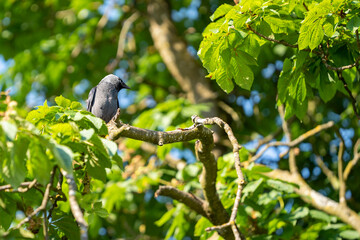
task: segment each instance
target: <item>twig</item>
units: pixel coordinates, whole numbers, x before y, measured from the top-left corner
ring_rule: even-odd
[[[22,225],[26,223],[34,216],[41,211],[45,210],[46,208],[47,203],[49,199],[50,190],[52,186],[56,169],[57,167],[55,166],[52,171],[51,174],[50,180],[46,187],[42,201],[41,205],[34,211],[19,223],[15,228],[15,229],[19,229]]]
[[[257,144],[257,146],[254,151],[251,152],[256,153],[262,145],[269,143],[269,142],[275,138],[283,131],[282,128],[276,128],[278,129],[274,132],[268,135],[262,139],[259,140]]]
[[[344,144],[344,140],[339,130],[339,129],[336,128],[335,131],[337,136],[339,137],[340,141],[338,155],[338,177],[340,185],[339,188],[339,203],[342,205],[346,205],[346,201],[345,196],[346,187],[343,175],[343,156],[345,149]]]
[[[291,142],[291,134],[287,121],[285,120],[284,113],[284,109],[283,105],[281,105],[278,107],[278,111],[282,121],[282,128],[286,137],[288,142]],[[290,172],[294,173],[298,173],[297,165],[296,164],[295,153],[293,148],[291,147],[290,146],[289,153],[289,164]]]
[[[61,195],[56,195],[52,206],[49,210],[48,213],[48,218],[49,220],[52,216],[52,213],[56,206],[57,206],[57,202],[61,200],[64,201],[66,201],[66,197],[62,191],[63,176],[60,170],[59,175],[59,177],[58,182],[56,187],[56,191]]]
[[[338,190],[339,188],[339,181],[338,179],[331,170],[327,167],[323,161],[320,156],[316,156],[315,161],[316,159],[316,162],[322,171],[326,176],[329,180],[332,186],[335,190]]]
[[[201,199],[190,193],[185,192],[178,190],[178,189],[171,186],[160,186],[160,187],[155,193],[155,197],[157,197],[160,195],[169,197],[183,203],[196,212],[201,215],[207,218],[209,217],[205,211],[204,206],[204,201]]]
[[[108,21],[109,20],[108,17],[110,11],[113,7],[114,3],[114,1],[111,1],[108,5],[98,23],[97,26],[95,34],[95,40],[100,40],[100,39],[102,36],[102,29],[104,28]]]
[[[346,181],[347,180],[350,173],[352,169],[357,163],[360,158],[360,154],[359,150],[360,146],[360,139],[358,139],[355,144],[354,149],[353,159],[348,163],[344,171],[344,181]]]
[[[357,118],[360,120],[360,116],[357,110],[356,104],[356,100],[354,96],[352,94],[349,88],[348,87],[346,82],[342,74],[342,71],[337,71],[337,74],[339,78],[342,82],[346,91],[347,91],[351,99],[352,103],[352,107]]]
[[[119,63],[121,58],[123,57],[126,39],[126,36],[129,31],[132,24],[139,18],[140,14],[139,12],[134,12],[129,18],[125,20],[119,36],[118,45],[117,50],[116,57],[106,68],[107,72],[111,73],[112,72],[114,71],[116,67]]]
[[[269,41],[277,43],[293,48],[298,48],[298,45],[294,45],[282,40],[279,40],[272,38],[266,36],[261,33],[258,32],[249,25],[247,25],[247,28],[260,37],[261,37]],[[303,50],[306,51],[306,49]]]
[[[347,65],[339,67],[335,67],[330,65],[330,64],[327,63],[327,58],[323,55],[321,58],[322,61],[327,69],[332,70],[337,72],[340,71],[340,72],[346,70],[346,69],[350,69],[356,66],[356,62],[352,64]],[[355,60],[358,61],[358,59]]]
[[[329,128],[331,128],[334,126],[334,122],[332,121],[330,121],[327,123],[319,125],[312,129],[301,135],[297,138],[290,142],[282,142],[278,141],[274,142],[271,142],[265,145],[265,147],[259,151],[256,155],[250,158],[249,163],[255,161],[264,154],[264,153],[268,148],[276,146],[284,146],[293,147],[304,141],[305,139],[318,133]]]
[[[306,5],[304,1],[303,4],[303,5],[307,12],[308,11],[309,11],[308,7]]]
[[[33,187],[37,184],[37,180],[35,178],[33,181],[29,182],[24,182],[19,185],[21,186],[16,189],[12,189],[12,186],[10,184],[6,185],[0,186],[0,191],[13,192],[20,192],[22,193],[27,191]],[[23,188],[24,187],[26,188]]]
[[[68,191],[69,197],[69,201],[71,210],[74,217],[80,228],[80,234],[81,240],[86,240],[88,239],[88,235],[87,230],[88,230],[88,226],[85,220],[82,212],[78,203],[76,199],[76,192],[77,188],[76,183],[74,177],[72,173],[69,173],[62,169],[61,168],[61,172],[66,179],[69,187],[69,193]]]

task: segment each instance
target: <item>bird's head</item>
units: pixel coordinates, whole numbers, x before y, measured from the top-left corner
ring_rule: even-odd
[[[115,85],[116,90],[119,91],[122,89],[130,89],[130,87],[125,84],[122,79],[121,79],[115,75],[111,74],[109,74],[100,81],[103,82],[109,83]]]

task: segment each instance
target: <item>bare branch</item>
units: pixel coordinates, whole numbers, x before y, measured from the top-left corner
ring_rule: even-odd
[[[284,146],[293,147],[297,145],[302,142],[309,137],[314,135],[322,131],[333,127],[334,126],[334,122],[332,121],[330,121],[327,123],[319,125],[312,129],[301,135],[297,138],[290,142],[282,142],[278,141],[274,142],[271,142],[265,145],[266,146],[262,149],[246,163],[243,164],[246,164],[255,161],[264,154],[264,153],[268,148],[276,146]]]
[[[160,195],[170,197],[173,199],[185,204],[187,206],[199,214],[207,218],[209,217],[205,211],[204,205],[204,201],[201,199],[190,193],[185,192],[178,190],[178,189],[171,186],[160,186],[160,187],[155,193],[155,197],[157,197]]]
[[[329,179],[330,183],[335,190],[338,190],[339,188],[339,181],[338,179],[331,170],[327,167],[323,161],[320,156],[316,156],[315,161],[316,159],[316,162],[322,171],[326,176]]]
[[[338,155],[338,177],[340,185],[339,188],[339,201],[341,205],[346,205],[346,201],[345,196],[346,187],[343,175],[343,156],[345,148],[344,145],[344,140],[341,135],[338,129],[336,129],[336,133],[340,140]]]
[[[33,181],[29,182],[24,182],[19,185],[21,186],[14,190],[10,184],[6,185],[0,186],[0,191],[11,192],[20,192],[22,193],[27,191],[33,187],[37,184],[37,180],[35,178]]]
[[[357,163],[360,158],[360,154],[359,150],[360,146],[360,139],[358,139],[355,144],[354,149],[353,159],[348,163],[344,171],[344,181],[346,181],[347,180],[350,173],[352,169]]]
[[[107,72],[112,73],[115,69],[116,67],[119,63],[121,58],[123,57],[124,53],[125,44],[126,40],[126,36],[129,31],[132,24],[139,18],[140,14],[139,12],[135,12],[128,18],[124,21],[119,37],[117,51],[115,60],[110,63],[106,68]]]
[[[87,240],[88,238],[87,229],[88,231],[88,226],[85,220],[82,212],[78,203],[76,199],[76,194],[77,188],[75,180],[73,174],[71,173],[66,172],[65,170],[61,169],[61,172],[66,179],[69,187],[69,193],[68,191],[69,197],[69,201],[71,210],[74,217],[80,228],[80,234],[81,240]]]

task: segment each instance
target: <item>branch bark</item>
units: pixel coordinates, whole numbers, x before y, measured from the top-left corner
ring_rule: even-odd
[[[297,174],[293,174],[286,170],[274,169],[273,171],[261,174],[271,178],[297,184],[300,187],[295,189],[295,192],[301,196],[302,200],[310,204],[314,207],[331,215],[337,216],[344,222],[348,224],[353,227],[356,231],[360,232],[360,216],[355,212],[345,205],[343,205],[325,196],[314,190],[302,179],[301,175]]]
[[[205,74],[203,70],[196,61],[189,53],[187,50],[187,46],[183,40],[176,34],[176,28],[172,22],[170,17],[167,3],[163,0],[152,0],[148,2],[148,6],[147,11],[150,24],[150,30],[155,46],[159,52],[165,64],[184,92],[186,93],[189,100],[194,103],[205,102],[205,101],[214,100],[216,96],[211,90],[209,85],[205,78]]]
[[[175,199],[183,203],[187,202],[189,207],[198,213],[208,218],[214,225],[219,225],[214,228],[220,235],[226,239],[245,239],[240,232],[235,224],[235,220],[237,213],[237,209],[240,202],[242,187],[245,182],[240,167],[239,151],[240,147],[229,125],[219,118],[210,118],[202,119],[197,116],[192,117],[194,125],[188,128],[165,132],[154,131],[134,127],[123,123],[119,121],[119,110],[115,118],[108,123],[109,134],[109,138],[114,141],[121,137],[126,137],[159,145],[167,144],[177,142],[186,142],[191,140],[198,139],[195,145],[197,159],[203,163],[203,170],[200,178],[200,182],[204,192],[205,200],[200,200],[191,196],[187,193],[167,187],[160,188],[155,194],[159,195],[163,193],[167,196],[171,196]],[[211,152],[214,146],[213,134],[211,130],[205,127],[204,124],[212,125],[216,124],[225,130],[233,146],[235,166],[239,179],[237,192],[231,216],[227,212],[221,202],[216,189],[217,163],[214,156]]]
[[[69,173],[62,169],[61,170],[62,175],[66,178],[69,188],[69,193],[68,191],[69,197],[69,201],[71,210],[74,217],[80,228],[80,236],[81,240],[87,240],[88,238],[87,229],[88,231],[88,226],[85,220],[82,212],[78,203],[76,199],[76,188],[77,190],[76,183],[74,177],[72,173]]]

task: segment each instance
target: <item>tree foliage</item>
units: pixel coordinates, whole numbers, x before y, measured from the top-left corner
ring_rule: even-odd
[[[249,239],[358,239],[360,230],[359,181],[357,161],[360,157],[358,100],[359,88],[359,2],[334,0],[314,1],[241,1],[236,5],[215,1],[79,1],[21,1],[3,0],[0,4],[0,53],[6,61],[6,71],[0,72],[0,88],[11,93],[2,92],[0,101],[0,237],[7,239],[30,238],[50,238],[79,239],[87,228],[89,239],[133,238],[152,239],[203,239],[233,236],[231,230],[224,234],[225,227],[217,226],[217,231],[208,231],[213,225],[229,224],[225,221],[216,224],[219,215],[207,214],[219,211],[208,198],[206,184],[216,186],[214,195],[219,198],[226,215],[229,219],[238,195],[239,180],[229,139],[222,129],[193,123],[191,115],[219,117],[228,123],[242,147],[239,154],[246,184],[242,190],[235,222],[241,235]],[[121,122],[109,126],[82,108],[88,92],[107,72],[117,74],[127,82],[133,91],[120,94]],[[206,182],[205,162],[200,162],[198,141],[183,141],[193,129],[205,127],[214,130],[214,144],[210,144],[215,156],[216,184]],[[175,131],[181,137],[168,144],[155,146],[130,133],[135,127],[148,134],[156,133],[161,140],[163,132]],[[188,97],[200,90],[214,93],[208,100]],[[184,195],[165,195],[159,186],[175,189]],[[201,203],[200,211],[190,204],[192,198]],[[169,59],[163,53],[165,48],[173,53]],[[85,223],[81,222],[76,214],[84,215]],[[77,203],[82,211],[73,210]],[[169,6],[168,11],[162,10],[161,6]],[[166,39],[169,46],[161,46]],[[202,66],[208,73],[206,80]],[[118,140],[110,140],[116,133]]]

